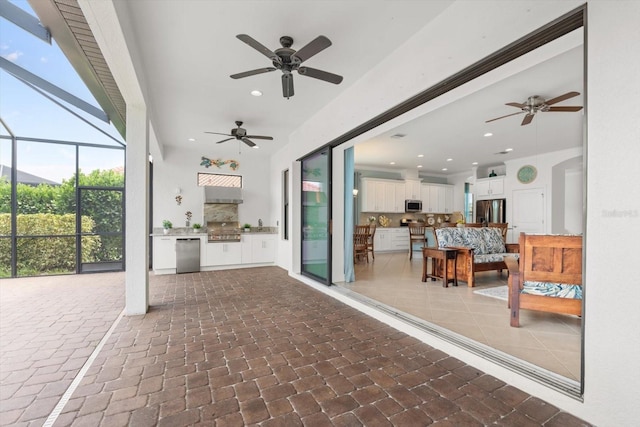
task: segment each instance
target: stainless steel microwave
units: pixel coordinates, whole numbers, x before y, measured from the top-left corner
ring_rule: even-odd
[[[422,201],[420,200],[405,200],[405,212],[422,212]]]

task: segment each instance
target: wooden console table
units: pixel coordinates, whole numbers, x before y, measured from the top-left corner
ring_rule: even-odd
[[[423,247],[422,251],[423,255],[423,269],[422,282],[426,282],[428,277],[435,281],[437,279],[442,279],[443,283],[443,287],[448,287],[448,282],[453,282],[453,286],[458,286],[456,272],[456,268],[457,250],[452,248]],[[442,268],[443,272],[443,277],[436,275],[436,260],[442,260],[443,264]],[[448,261],[451,260],[453,264],[452,272],[454,273],[452,278],[448,278]],[[428,258],[432,258],[432,263],[431,274],[427,273]]]

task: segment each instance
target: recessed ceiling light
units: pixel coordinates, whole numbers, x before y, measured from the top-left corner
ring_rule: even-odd
[[[488,132],[484,134],[484,137],[488,137],[493,136],[493,133],[489,132]]]
[[[256,97],[262,96],[262,92],[258,90],[252,90],[251,92],[251,96],[252,95]]]
[[[447,162],[450,162],[454,159],[451,158],[446,159]]]
[[[259,147],[260,146],[256,145],[252,147],[255,149],[259,149]]]
[[[442,171],[446,171],[449,169],[446,168],[442,168]]]
[[[193,142],[197,140],[194,138],[188,138],[188,142],[189,141]]]
[[[393,162],[388,163],[391,165],[395,165],[397,163]]]
[[[418,165],[417,168],[421,168],[424,166],[422,165]]]
[[[505,152],[509,152],[513,151],[513,148],[507,148],[506,147]]]
[[[396,134],[394,134],[389,137],[392,138],[397,139],[401,138],[403,138],[407,135],[406,134],[398,133]]]
[[[478,165],[478,162],[473,162],[472,165]]]
[[[416,157],[421,158],[425,157],[424,156],[423,154],[420,154]]]

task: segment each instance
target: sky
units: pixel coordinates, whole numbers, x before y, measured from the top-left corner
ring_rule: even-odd
[[[12,133],[18,137],[37,138],[108,145],[112,147],[120,145],[29,87],[5,71],[0,69],[0,116]],[[90,104],[100,108],[98,104],[54,41],[50,45],[0,16],[0,56],[59,87]],[[71,177],[75,170],[75,146],[18,141],[18,162],[17,169],[58,182]],[[80,169],[86,173],[96,169],[108,169],[124,165],[124,150],[81,148],[79,150]],[[122,138],[114,127],[60,100],[56,99],[122,143]],[[9,140],[0,139],[0,163],[9,166],[11,161],[11,145]],[[9,0],[15,5],[35,16],[26,0]],[[9,135],[8,131],[0,124],[0,135]]]

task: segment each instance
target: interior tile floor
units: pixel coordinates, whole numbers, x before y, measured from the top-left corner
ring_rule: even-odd
[[[465,426],[585,426],[590,425],[548,403],[529,395],[289,277],[286,271],[276,267],[245,269],[150,277],[150,311],[145,315],[119,317],[123,303],[124,281],[123,274],[100,274],[0,281],[1,330],[0,375],[0,425],[43,426],[71,381],[77,385],[52,426],[185,426],[189,425],[334,426],[420,425]],[[89,355],[107,330],[109,334],[99,352]]]
[[[510,313],[506,301],[476,294],[474,290],[507,285],[507,273],[483,272],[476,275],[476,287],[470,289],[465,282],[460,282],[458,287],[451,286],[444,288],[441,280],[421,282],[422,270],[422,258],[414,252],[413,260],[409,260],[406,252],[389,252],[375,254],[375,261],[370,258],[368,263],[362,260],[355,264],[355,282],[339,285],[404,312],[452,331],[503,352],[541,367],[572,380],[579,381],[581,369],[581,321],[580,317],[522,310],[520,316],[521,328],[509,327]]]

